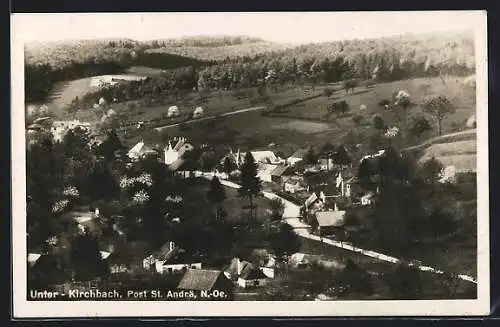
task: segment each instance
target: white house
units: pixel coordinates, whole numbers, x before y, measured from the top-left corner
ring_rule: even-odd
[[[267,285],[269,279],[261,269],[255,265],[249,262],[241,260],[238,258],[234,258],[231,262],[229,266],[224,273],[229,279],[235,281],[237,285],[243,288],[252,287],[259,287]],[[274,277],[274,271],[273,274]]]
[[[171,145],[173,144],[169,141],[167,146],[164,149],[164,160],[165,164],[170,165],[176,162],[180,159],[185,152],[195,149],[194,148],[190,143],[188,143],[186,138],[178,138],[180,139],[175,138],[174,141],[176,142],[174,146]]]
[[[186,269],[202,269],[202,262],[197,258],[186,253],[187,252],[174,244],[176,243],[169,241],[155,253],[150,255],[143,259],[143,269],[150,270],[154,269],[158,273],[162,274],[169,273],[180,272]]]
[[[169,107],[167,113],[167,117],[175,117],[179,116],[180,112],[179,107],[174,105]]]
[[[193,118],[199,118],[203,116],[204,112],[203,108],[201,107],[197,107],[193,112]]]
[[[283,162],[283,160],[275,155],[274,152],[265,150],[267,151],[251,151],[251,153],[256,162],[265,163],[267,163],[277,165]]]
[[[89,131],[91,128],[91,124],[87,122],[82,122],[78,120],[73,120],[69,121],[54,121],[52,124],[51,131],[54,141],[62,141],[67,132],[71,130],[78,128],[76,127],[83,128]]]
[[[374,193],[372,192],[368,192],[368,193],[362,196],[361,199],[361,205],[365,206],[372,205],[374,201]]]
[[[278,166],[279,165],[274,164],[260,163],[258,163],[257,168],[257,177],[259,178],[264,182],[272,183],[272,174]]]
[[[342,227],[345,223],[345,216],[346,212],[343,210],[338,210],[337,206],[335,206],[335,210],[327,211],[320,211],[316,212],[315,217],[317,223],[314,228],[316,233],[320,235],[325,235],[330,234],[334,232],[336,228]]]
[[[28,256],[27,260],[29,265],[31,266],[35,265],[38,260],[39,260],[42,255],[43,254],[35,253],[29,253]]]
[[[307,150],[303,149],[299,149],[286,159],[287,164],[292,165],[292,166],[301,161],[302,161],[307,152]]]
[[[144,141],[139,141],[135,146],[131,148],[127,154],[128,157],[133,160],[138,160],[149,154],[156,154],[156,151],[145,145]]]

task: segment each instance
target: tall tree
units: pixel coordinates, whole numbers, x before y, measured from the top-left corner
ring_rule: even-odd
[[[283,216],[285,206],[283,202],[280,198],[277,198],[270,200],[269,207],[270,205],[271,214],[271,218],[274,220],[280,220]]]
[[[71,261],[74,272],[75,280],[87,281],[99,277],[105,277],[108,273],[108,267],[106,262],[102,260],[101,254],[99,250],[97,239],[88,232],[83,233],[85,234],[78,235],[71,241]]]
[[[301,242],[298,235],[293,231],[293,227],[286,223],[282,223],[278,231],[271,236],[271,246],[274,252],[278,257],[283,259],[286,255],[291,255],[299,250],[301,246]]]
[[[313,148],[311,146],[305,156],[305,161],[309,164],[316,164],[318,160],[318,159],[315,153]]]
[[[352,159],[350,157],[344,145],[340,145],[337,150],[334,159],[335,163],[341,166],[346,166],[352,163]]]
[[[360,164],[358,168],[358,177],[360,180],[361,187],[366,190],[372,190],[373,186],[372,178],[375,173],[376,175],[376,168],[373,164],[369,159],[364,159]]]
[[[227,156],[226,158],[225,156],[222,166],[222,170],[228,175],[229,175],[238,168],[235,162],[232,158]]]
[[[100,150],[101,152],[105,157],[108,161],[115,159],[115,155],[117,151],[120,151],[125,149],[116,131],[116,129],[111,129],[113,130],[109,131],[106,138],[100,146]]]
[[[241,186],[239,190],[238,190],[240,195],[248,197],[250,206],[250,219],[254,219],[254,197],[258,195],[262,188],[261,181],[257,174],[257,165],[254,158],[251,153],[252,152],[247,152],[243,163],[241,167],[241,174],[240,178],[241,182]]]
[[[438,131],[439,135],[442,135],[442,122],[446,116],[455,112],[455,107],[451,101],[447,97],[443,96],[438,96],[425,100],[423,105],[424,111],[434,116],[438,123]]]
[[[432,130],[432,127],[428,120],[423,116],[418,116],[413,119],[413,120],[409,129],[410,133],[419,140],[420,140],[423,135],[427,132]]]
[[[423,163],[422,167],[420,169],[420,174],[423,179],[429,184],[433,184],[437,183],[440,177],[440,173],[442,172],[443,167],[442,163],[438,161],[435,157],[432,157],[432,158]]]
[[[211,181],[210,186],[210,187],[207,193],[207,197],[209,201],[213,203],[216,207],[216,220],[219,221],[221,217],[222,207],[222,203],[226,198],[226,193],[223,186],[222,185],[219,180],[215,175]]]

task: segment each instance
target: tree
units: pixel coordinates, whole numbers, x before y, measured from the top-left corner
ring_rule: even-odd
[[[441,162],[440,162],[434,157],[431,158],[424,163],[423,164],[420,170],[420,175],[424,180],[426,183],[433,184],[437,183],[440,177],[440,174],[444,168]]]
[[[324,96],[326,96],[329,100],[330,96],[332,96],[333,94],[333,93],[332,89],[328,88],[325,88],[323,91]]]
[[[384,130],[386,127],[385,123],[383,119],[380,115],[374,115],[372,119],[373,127],[378,130]]]
[[[344,145],[340,145],[337,150],[334,158],[334,162],[338,165],[342,166],[346,166],[350,164],[351,164],[352,161]]]
[[[238,168],[236,164],[232,158],[228,156],[226,158],[225,156],[222,166],[223,173],[224,172],[229,175],[230,174]]]
[[[439,135],[442,135],[442,122],[446,116],[455,112],[455,107],[451,101],[447,97],[443,96],[438,96],[425,100],[423,106],[424,111],[434,116],[438,123],[438,131]]]
[[[305,161],[309,164],[316,164],[318,160],[313,148],[311,146],[305,156]]]
[[[99,249],[97,239],[87,231],[84,234],[78,235],[71,241],[71,253],[70,255],[72,266],[74,270],[74,276],[76,280],[84,281],[88,281],[98,277],[104,277],[108,275],[108,270],[107,263],[103,261]]]
[[[419,139],[427,132],[433,129],[430,123],[425,117],[421,116],[418,116],[414,118],[412,122],[409,130],[412,135]]]
[[[221,207],[222,202],[226,199],[226,193],[218,178],[215,175],[211,181],[209,190],[207,194],[207,198],[216,206],[216,220],[220,220],[220,214],[222,210],[222,205]]]
[[[257,166],[251,152],[247,152],[245,156],[244,161],[241,167],[241,174],[240,178],[241,182],[241,186],[239,190],[238,190],[240,195],[248,197],[250,206],[250,219],[254,219],[254,205],[253,201],[255,196],[261,193],[260,192],[262,187],[260,178],[257,175]]]
[[[357,125],[359,125],[361,122],[363,118],[364,117],[358,114],[357,114],[352,117],[352,121]]]
[[[360,164],[358,168],[358,178],[360,179],[360,183],[361,187],[365,190],[372,190],[373,186],[372,178],[376,173],[376,167],[374,167],[373,162],[368,159],[364,159]]]
[[[278,231],[271,236],[271,246],[274,252],[278,257],[282,258],[287,255],[290,255],[300,250],[301,244],[300,239],[291,226],[283,222],[278,230]]]
[[[407,91],[401,90],[396,93],[394,97],[395,105],[399,106],[403,109],[405,121],[406,121],[407,115],[407,110],[413,105],[411,101],[411,97],[409,93]]]
[[[349,93],[349,89],[352,92],[354,92],[355,88],[357,87],[358,83],[356,79],[349,79],[345,81],[344,80],[343,86],[347,94]]]
[[[112,129],[109,133],[108,131],[107,137],[100,146],[100,151],[108,161],[115,159],[115,156],[117,152],[125,149],[120,139],[117,134],[116,130]]]
[[[281,220],[282,217],[284,212],[285,206],[283,202],[280,198],[275,198],[270,200],[269,204],[271,212],[271,218],[274,220]]]
[[[410,266],[403,264],[398,264],[396,268],[392,272],[388,273],[383,276],[384,281],[389,285],[392,295],[399,299],[410,300],[415,299],[419,299],[421,295],[422,290],[422,286],[421,275],[419,271],[416,267]]]

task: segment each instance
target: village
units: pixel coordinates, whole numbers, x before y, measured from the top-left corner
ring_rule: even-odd
[[[239,190],[242,174],[248,174],[248,161],[252,162],[255,168],[253,175],[258,184],[253,195],[257,198],[265,198],[270,202],[266,208],[258,208],[257,204],[250,203],[250,220],[253,211],[272,217],[266,229],[280,229],[279,225],[288,225],[295,237],[307,237],[318,242],[352,246],[357,234],[362,235],[368,224],[361,217],[369,216],[379,193],[380,179],[377,173],[371,175],[367,184],[365,176],[358,176],[363,166],[378,167],[377,160],[385,156],[385,150],[365,154],[360,158],[354,158],[343,145],[336,147],[329,143],[324,144],[319,152],[311,148],[298,148],[290,156],[282,157],[275,153],[276,144],[271,144],[266,148],[243,151],[229,147],[223,156],[216,158],[212,169],[200,169],[191,163],[195,151],[199,159],[210,148],[205,144],[193,144],[185,137],[174,137],[163,145],[140,141],[128,149],[114,149],[113,159],[122,163],[129,169],[141,162],[155,162],[178,178],[184,180],[205,180],[220,187]],[[228,261],[214,263],[203,251],[185,249],[174,240],[165,240],[155,248],[145,242],[127,240],[127,232],[121,229],[118,217],[107,217],[99,207],[80,206],[64,213],[61,217],[70,217],[76,227],[73,233],[85,235],[90,232],[98,240],[101,259],[109,268],[109,275],[121,276],[140,272],[141,276],[166,276],[176,281],[169,288],[190,291],[223,291],[231,295],[230,299],[252,299],[266,293],[278,277],[282,281],[284,268],[288,274],[290,269],[300,271],[315,269],[336,270],[355,269],[343,272],[351,277],[360,274],[359,268],[350,260],[332,260],[320,255],[299,252],[292,244],[298,242],[292,238],[290,250],[285,243],[279,254],[264,248],[255,247],[247,250],[246,255],[234,257]],[[29,136],[45,131],[50,134],[55,142],[63,142],[69,131],[78,131],[92,135],[91,124],[77,121],[53,121],[48,117],[41,117],[27,128]],[[335,299],[349,293],[348,286],[307,291],[304,298]],[[31,249],[28,258],[28,264],[34,272],[44,266],[44,259],[51,251],[49,247],[42,250]],[[136,183],[151,184],[151,175],[139,170],[137,177],[120,179],[120,188]],[[102,281],[100,277],[84,283],[62,283],[67,290],[75,288],[77,284],[85,289],[98,287]],[[439,179],[441,183],[453,182],[456,178],[454,167],[450,166],[440,172]],[[166,213],[165,218],[171,224],[182,225],[191,218]],[[369,286],[359,288],[354,291],[370,297],[373,287]],[[60,248],[62,240],[54,235],[46,243]],[[183,197],[179,195],[169,195],[166,200],[175,203],[183,203]],[[104,141],[91,136],[89,146],[100,146]],[[361,273],[360,282],[363,286],[367,277]],[[139,191],[133,197],[149,196]],[[197,114],[201,116],[201,110],[196,109]],[[108,237],[110,230],[114,237]],[[143,125],[136,128],[142,131]],[[214,200],[220,204],[223,200]],[[385,255],[377,254],[379,258]]]

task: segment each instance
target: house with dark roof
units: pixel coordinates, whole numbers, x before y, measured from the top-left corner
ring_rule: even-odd
[[[159,250],[143,259],[143,265],[144,269],[149,270],[154,269],[156,272],[161,274],[179,272],[189,268],[192,269],[202,269],[202,263],[199,257],[190,254],[176,245],[175,243],[170,241],[163,245]]]
[[[243,288],[252,287],[256,287],[265,286],[269,280],[265,273],[263,272],[261,268],[247,261],[241,260],[238,258],[234,258],[231,262],[228,268],[224,272],[226,276],[233,281],[239,286]]]
[[[291,166],[287,164],[280,164],[282,165],[278,165],[271,173],[271,181],[277,183],[281,183],[283,179],[283,177],[289,175]]]
[[[232,282],[228,279],[222,271],[215,270],[199,269],[187,269],[177,287],[177,289],[181,290],[190,291],[209,291],[209,292],[217,290],[219,292],[223,292],[229,295],[227,299],[231,299],[232,293],[234,286]],[[221,298],[217,300],[224,300],[224,298]]]

